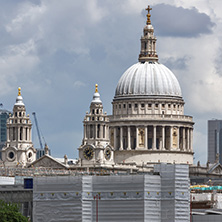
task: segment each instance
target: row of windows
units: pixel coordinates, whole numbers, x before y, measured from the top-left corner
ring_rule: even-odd
[[[13,136],[12,136],[14,141],[15,139],[16,141],[16,135],[18,132],[18,128],[17,130],[14,126],[13,129]],[[22,140],[23,138],[23,127],[20,127],[19,139]],[[25,128],[25,140],[28,140],[28,128]]]
[[[169,108],[167,109],[172,108],[176,109],[176,106],[179,110],[180,106],[181,105],[171,104],[163,104],[161,105],[163,109],[164,108],[168,107]],[[140,108],[145,108],[145,104],[143,103],[139,105],[142,107]],[[152,108],[152,104],[150,103],[148,103],[148,108],[152,109],[150,108]],[[138,104],[136,102],[134,105],[134,108],[138,108]],[[156,103],[155,106],[155,108],[159,108],[159,104]],[[128,104],[128,108],[132,108],[132,104]],[[125,109],[126,108],[126,104],[123,104],[123,108]],[[119,104],[119,108],[120,110],[122,106],[120,105],[122,104]],[[116,110],[118,107],[118,105],[116,105]]]
[[[15,119],[14,121],[12,120],[10,120],[10,123],[14,123],[12,122],[17,123],[28,123],[28,120],[23,120],[17,119],[19,120]]]
[[[17,116],[21,117],[22,116],[22,112],[15,112],[15,117],[19,117]],[[26,113],[23,113],[23,117],[25,114]]]
[[[104,118],[102,117],[87,117],[87,121],[91,121],[89,120],[95,121],[93,120],[98,121],[104,121]],[[105,118],[105,120],[106,120],[106,119]]]
[[[99,109],[92,109],[92,114],[99,114]],[[100,114],[102,111],[103,110],[100,110]]]

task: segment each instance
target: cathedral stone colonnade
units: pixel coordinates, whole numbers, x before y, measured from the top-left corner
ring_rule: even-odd
[[[174,150],[189,151],[193,151],[192,142],[192,138],[193,128],[181,126],[181,127],[170,125],[147,125],[146,124],[139,126],[123,126],[110,128],[112,132],[113,130],[115,135],[115,141],[111,143],[115,150],[132,150],[130,149],[138,150],[142,149],[153,150]],[[167,137],[164,135],[170,135]]]

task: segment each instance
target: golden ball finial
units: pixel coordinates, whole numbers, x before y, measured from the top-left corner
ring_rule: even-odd
[[[98,93],[98,84],[95,84],[95,93]]]
[[[146,24],[149,25],[151,24],[151,20],[150,19],[151,15],[150,12],[152,9],[148,4],[148,7],[146,9],[148,13],[147,16],[147,20]]]
[[[21,87],[19,87],[18,90],[18,96],[21,96]]]

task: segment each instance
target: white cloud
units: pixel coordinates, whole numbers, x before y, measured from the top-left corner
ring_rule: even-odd
[[[85,87],[87,84],[81,81],[75,81],[73,85],[75,87],[73,88],[79,89],[81,87]]]

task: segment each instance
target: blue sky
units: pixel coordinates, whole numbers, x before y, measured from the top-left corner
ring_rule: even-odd
[[[36,112],[40,127],[45,139],[52,151],[53,156],[63,157],[66,153],[70,159],[78,157],[77,149],[81,143],[83,130],[82,121],[92,99],[95,83],[99,83],[99,90],[105,111],[111,115],[111,104],[118,81],[126,69],[138,61],[138,56],[140,48],[140,39],[146,19],[146,8],[149,3],[153,9],[151,19],[157,38],[157,50],[159,57],[159,62],[171,69],[180,82],[185,102],[185,115],[193,115],[195,123],[194,139],[195,161],[199,160],[205,165],[207,158],[207,120],[214,118],[221,119],[222,101],[222,85],[221,50],[222,16],[220,12],[222,2],[218,0],[200,0],[196,1],[186,0],[85,0],[78,1],[68,0],[9,0],[5,1],[1,0],[0,20],[0,103],[4,103],[4,108],[12,110],[17,94],[17,87],[22,87],[22,94],[26,108],[33,121],[32,112]],[[39,146],[35,127],[33,127],[33,140],[35,147]]]

